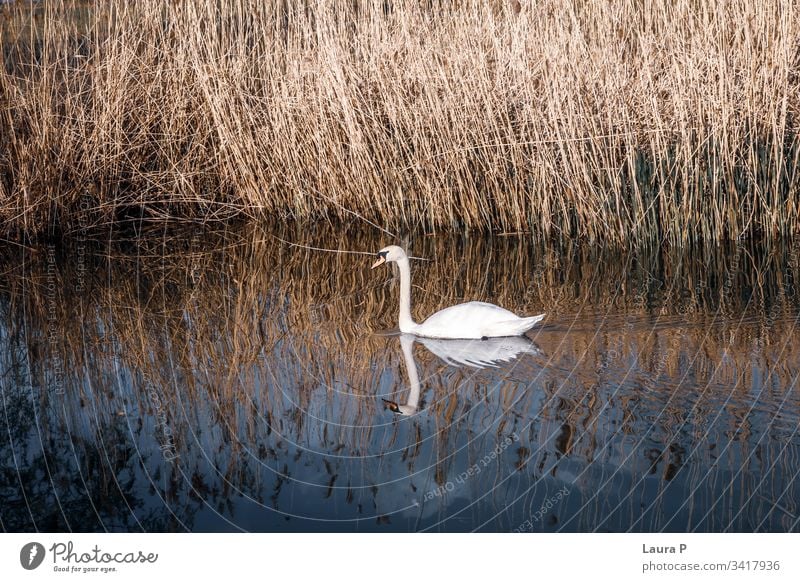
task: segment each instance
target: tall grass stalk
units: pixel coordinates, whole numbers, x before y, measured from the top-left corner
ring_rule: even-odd
[[[535,237],[581,238],[613,244],[662,240],[679,246],[693,240],[718,241],[755,233],[771,237],[798,231],[798,108],[800,104],[800,19],[795,1],[754,2],[745,0],[499,1],[388,0],[299,2],[232,0],[59,2],[18,2],[2,7],[2,61],[0,65],[0,219],[4,236],[35,235],[54,228],[67,233],[124,219],[185,217],[222,220],[238,214],[299,220],[363,218],[392,228],[469,229],[532,233]]]

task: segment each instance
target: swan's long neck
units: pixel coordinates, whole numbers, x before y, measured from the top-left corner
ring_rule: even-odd
[[[403,258],[397,262],[400,272],[400,304],[399,325],[400,331],[406,333],[411,331],[416,325],[412,318],[410,306],[411,302],[411,282],[410,267],[408,258]]]

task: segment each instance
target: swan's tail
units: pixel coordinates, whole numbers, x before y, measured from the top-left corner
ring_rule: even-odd
[[[494,323],[493,327],[505,336],[518,336],[522,335],[532,328],[545,317],[545,313],[539,315]]]

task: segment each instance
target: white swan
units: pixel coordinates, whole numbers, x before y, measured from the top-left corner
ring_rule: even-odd
[[[520,317],[512,312],[492,304],[474,301],[453,306],[444,309],[432,315],[419,325],[413,321],[410,310],[411,282],[409,260],[405,252],[401,247],[392,245],[382,249],[377,253],[378,258],[372,266],[373,269],[386,262],[397,262],[400,272],[400,303],[399,326],[401,332],[424,337],[448,339],[480,339],[494,337],[518,336],[523,334],[544,318],[544,314],[528,317]]]

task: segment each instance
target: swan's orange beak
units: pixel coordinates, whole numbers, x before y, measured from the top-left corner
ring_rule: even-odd
[[[386,262],[385,256],[381,256],[372,264],[371,269],[373,269],[377,267]]]

